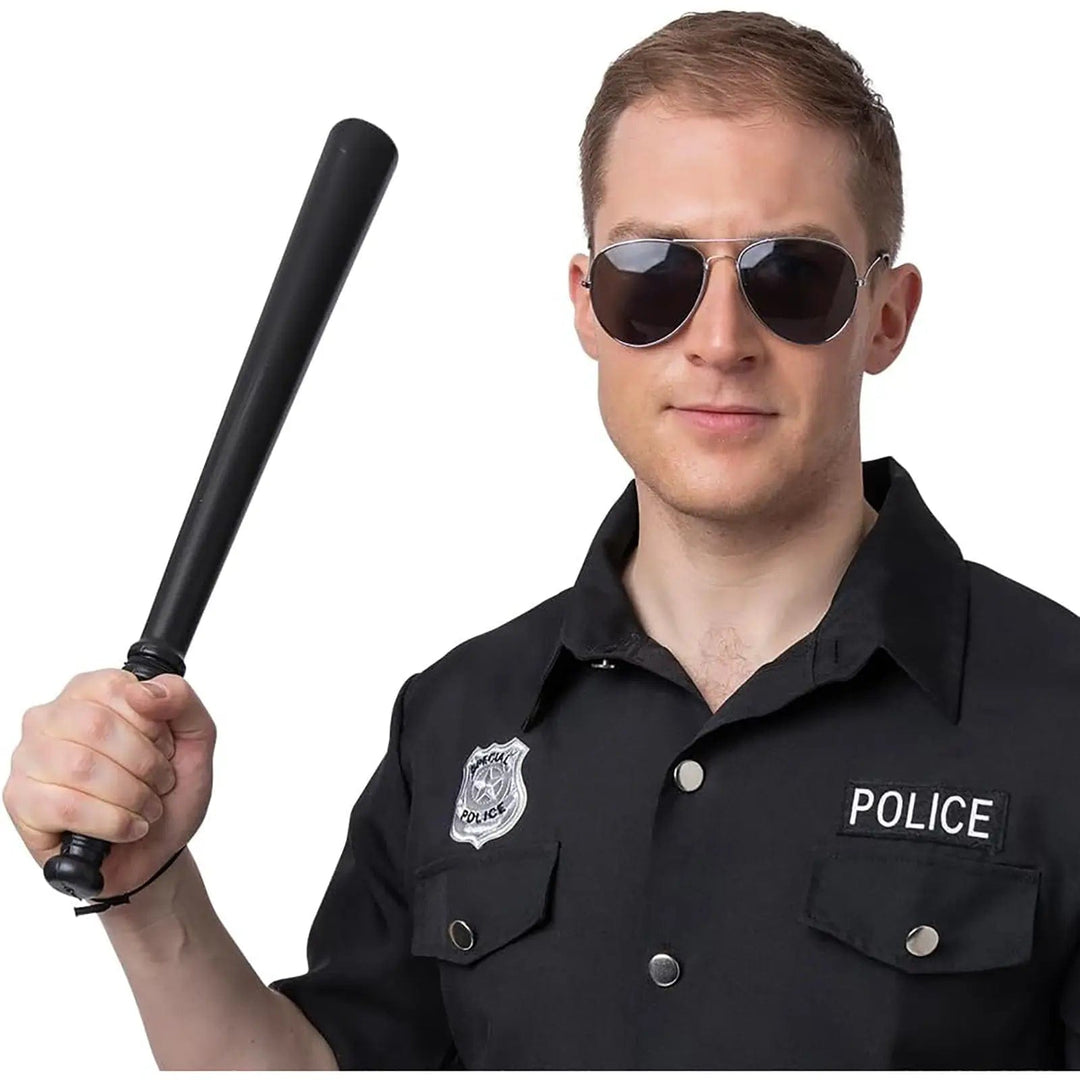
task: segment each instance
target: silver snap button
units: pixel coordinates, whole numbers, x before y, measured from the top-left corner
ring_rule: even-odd
[[[910,954],[920,957],[932,954],[939,944],[939,933],[933,926],[925,925],[919,925],[910,930],[906,938],[906,949]]]
[[[607,669],[611,669],[615,667],[615,663],[605,658],[600,660],[591,662],[591,666],[595,668]]]
[[[684,792],[691,792],[697,790],[703,782],[704,774],[702,766],[695,760],[688,759],[678,763],[674,770],[674,780],[677,786]]]
[[[649,973],[652,980],[657,986],[666,987],[671,985],[679,978],[680,967],[676,959],[667,953],[657,953],[649,960]]]
[[[473,932],[465,921],[456,919],[449,924],[448,935],[453,945],[459,949],[465,951],[473,947],[474,941]]]

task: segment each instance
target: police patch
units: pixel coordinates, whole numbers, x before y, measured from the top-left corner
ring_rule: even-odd
[[[1003,791],[975,791],[950,787],[876,781],[848,781],[845,790],[842,823],[837,833],[866,836],[905,839],[920,839],[967,847],[983,847],[997,852],[1003,844],[1009,795]]]
[[[527,804],[527,793],[522,773],[522,763],[530,748],[516,737],[505,743],[493,743],[483,748],[476,746],[464,764],[462,781],[449,834],[455,841],[471,843],[477,849],[490,840],[506,834],[519,820]]]

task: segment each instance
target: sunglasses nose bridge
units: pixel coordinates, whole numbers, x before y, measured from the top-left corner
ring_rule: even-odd
[[[739,255],[723,254],[709,256],[702,256],[704,265],[703,278],[701,292],[703,295],[708,286],[712,263],[717,260],[728,259],[735,263],[737,272]]]
[[[716,254],[718,255],[707,256],[703,256],[707,270],[713,261],[721,259],[729,259],[736,263],[739,256],[728,254]]]
[[[700,290],[693,314],[694,314],[702,301],[708,288],[712,263],[717,260],[728,259],[732,261],[735,265],[737,282],[740,286],[741,293],[741,282],[738,282],[738,262],[739,256],[730,254],[718,254],[710,256],[703,256],[704,271]]]

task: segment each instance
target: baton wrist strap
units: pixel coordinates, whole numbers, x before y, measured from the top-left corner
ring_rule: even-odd
[[[140,886],[126,893],[112,897],[104,898],[97,902],[86,906],[76,908],[73,912],[76,916],[103,911],[115,905],[129,903],[129,898],[146,887],[163,874],[182,852],[185,848],[181,848],[150,878]]]

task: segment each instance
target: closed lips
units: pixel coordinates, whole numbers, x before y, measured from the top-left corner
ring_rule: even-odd
[[[753,413],[770,414],[770,410],[744,405],[731,405],[717,406],[706,404],[693,404],[695,405],[678,406],[680,408],[697,411],[738,413]]]

